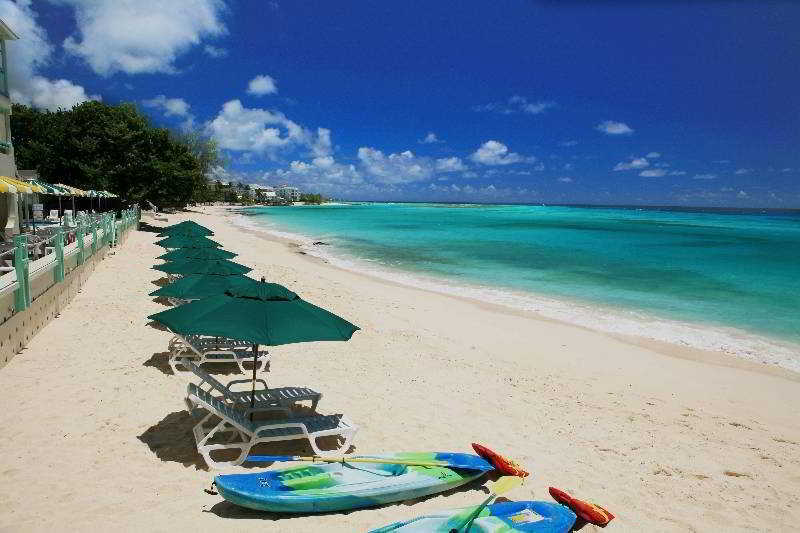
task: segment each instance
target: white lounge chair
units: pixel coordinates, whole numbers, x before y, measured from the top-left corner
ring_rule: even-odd
[[[48,221],[55,222],[60,222],[59,210],[50,210],[49,215],[47,218]]]
[[[197,408],[203,408],[208,413],[193,429],[198,451],[204,458],[208,466],[215,469],[221,469],[239,465],[245,460],[253,446],[263,443],[301,439],[307,439],[316,455],[324,455],[341,454],[347,451],[358,428],[342,414],[255,421],[249,420],[251,413],[266,409],[244,410],[229,405],[190,382],[187,389],[186,405],[191,413]],[[316,439],[329,436],[340,436],[344,441],[337,449],[324,451],[317,446]],[[230,461],[216,461],[211,456],[212,452],[220,450],[239,450],[238,456]],[[229,433],[228,441],[220,443],[209,443],[216,436],[222,436]],[[239,442],[232,442],[238,438]]]
[[[259,386],[253,395],[251,379],[243,379],[230,381],[227,385],[223,384],[188,358],[182,358],[179,363],[200,379],[198,387],[221,398],[229,405],[243,409],[250,408],[251,396],[254,396],[254,409],[283,409],[289,416],[291,408],[299,402],[310,401],[312,411],[316,408],[323,394],[304,387],[282,387],[270,389],[262,378],[255,381]],[[234,385],[248,385],[248,390],[237,391],[231,390]]]
[[[180,359],[186,357],[193,359],[199,365],[206,363],[236,363],[242,373],[246,372],[244,363],[253,363],[253,354],[248,343],[231,339],[194,336],[184,336],[175,334],[169,345],[170,353],[168,362],[174,373],[178,374],[180,370]],[[271,355],[265,350],[259,350],[256,360],[256,370],[260,372],[269,361]]]

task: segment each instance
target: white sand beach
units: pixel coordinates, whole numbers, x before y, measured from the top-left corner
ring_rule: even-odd
[[[209,227],[225,248],[240,255],[234,260],[254,268],[251,276],[277,282],[362,327],[349,342],[275,346],[267,379],[271,386],[302,385],[323,392],[320,413],[345,413],[361,427],[355,440],[355,452],[410,451],[471,451],[470,442],[480,442],[516,459],[533,473],[524,486],[507,495],[510,499],[550,499],[546,487],[555,486],[602,505],[618,516],[605,531],[796,531],[800,514],[800,375],[716,354],[634,339],[619,338],[509,309],[390,283],[333,267],[272,236],[235,227],[226,208],[206,207],[169,217],[169,224],[189,218]],[[191,431],[192,421],[184,404],[185,378],[171,374],[165,358],[170,333],[149,326],[146,316],[166,308],[148,295],[162,274],[150,268],[162,252],[154,232],[138,231],[103,261],[67,309],[32,339],[28,347],[0,371],[0,531],[322,531],[361,531],[435,510],[477,504],[485,494],[476,488],[380,508],[312,516],[277,516],[240,509],[205,491],[214,476],[197,453]],[[309,447],[298,443],[288,448],[305,454]],[[587,525],[584,532],[601,530]]]

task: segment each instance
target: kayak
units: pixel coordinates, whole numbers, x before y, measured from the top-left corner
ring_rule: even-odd
[[[477,479],[493,469],[492,465],[478,456],[469,454],[421,452],[365,456],[353,456],[362,459],[372,459],[422,462],[455,462],[469,468],[457,468],[445,466],[420,466],[390,463],[354,462],[316,463],[282,469],[240,474],[223,474],[216,476],[215,483],[220,495],[231,503],[251,509],[289,513],[310,513],[336,511],[374,506],[421,497],[446,491]]]
[[[504,533],[509,532],[564,533],[570,531],[577,517],[569,508],[559,504],[539,501],[522,501],[520,502],[507,502],[491,504],[482,510],[465,533]],[[407,521],[394,523],[372,531],[369,533],[385,533],[394,532],[411,533],[415,532],[448,533],[456,528],[466,526],[465,522],[476,507],[445,511],[415,518]]]

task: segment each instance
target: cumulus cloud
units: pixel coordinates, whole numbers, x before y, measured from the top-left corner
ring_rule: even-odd
[[[270,75],[258,75],[250,81],[247,89],[247,93],[256,96],[261,96],[269,94],[274,94],[278,92],[275,80]]]
[[[161,111],[165,117],[176,117],[184,119],[180,126],[184,129],[189,130],[194,127],[195,116],[190,111],[190,106],[186,101],[181,98],[168,98],[162,94],[151,99],[143,100],[142,104],[146,107]]]
[[[603,133],[610,135],[624,135],[631,134],[635,131],[625,123],[608,120],[606,120],[597,125],[595,129]]]
[[[436,160],[436,170],[440,172],[450,172],[465,171],[467,167],[463,164],[462,160],[458,157],[450,157],[448,158],[442,158]]]
[[[669,175],[679,176],[681,175],[685,175],[688,173],[684,171],[675,170],[670,172],[669,171]]]
[[[638,174],[643,177],[663,177],[668,173],[664,170],[659,168],[657,169],[650,169],[644,170]]]
[[[526,97],[515,95],[504,102],[495,102],[472,107],[475,112],[494,112],[502,114],[509,114],[520,113],[536,115],[543,113],[549,109],[555,107],[557,104],[551,101],[541,101],[531,102]]]
[[[737,197],[742,198],[748,198],[749,196],[749,194],[742,190],[739,190],[738,194],[737,192]]]
[[[443,142],[442,140],[438,139],[437,135],[433,132],[428,132],[426,136],[418,141],[421,144],[433,144]]]
[[[521,162],[527,160],[522,156],[514,152],[510,152],[507,146],[499,141],[489,140],[482,144],[469,158],[474,162],[486,165],[506,165]],[[529,162],[535,160],[530,157]]]
[[[573,181],[574,180],[570,177],[562,177],[558,178],[558,181],[564,183],[572,183]]]
[[[359,147],[358,152],[358,157],[365,172],[379,182],[386,184],[399,184],[430,180],[434,175],[435,167],[429,159],[417,157],[409,150],[398,153],[392,153],[387,156],[380,150],[370,147]]]
[[[235,151],[252,152],[265,155],[275,159],[280,152],[301,147],[308,148],[315,156],[326,155],[330,152],[330,131],[323,128],[318,129],[316,135],[306,128],[289,119],[281,112],[257,108],[245,108],[238,98],[225,103],[217,116],[205,125],[206,133],[217,140],[221,148]]]
[[[633,170],[642,169],[648,167],[650,163],[647,158],[642,157],[638,157],[626,162],[621,162],[616,165],[612,170],[617,171]]]
[[[208,55],[213,58],[220,58],[228,56],[228,50],[224,48],[211,45],[204,45],[204,52]]]
[[[745,168],[738,168],[734,173],[734,174],[739,175],[743,175],[748,174],[753,171],[753,169]]]
[[[658,152],[649,152],[645,157],[649,159],[656,159],[661,157],[661,154]]]
[[[82,59],[99,75],[108,76],[116,72],[131,74],[160,72],[171,73],[176,71],[175,61],[192,47],[200,44],[204,38],[220,36],[227,31],[221,17],[226,8],[223,0],[171,0],[167,3],[160,0],[118,0],[111,2],[92,0],[55,0],[59,3],[70,6],[74,9],[78,35],[71,35],[64,40],[63,47],[70,53]]]
[[[59,108],[68,109],[81,102],[100,99],[99,95],[88,95],[85,88],[66,79],[49,79],[37,73],[51,62],[54,47],[49,43],[46,31],[38,24],[31,0],[0,0],[0,17],[22,38],[6,42],[10,59],[8,64],[11,101],[40,108],[55,110]]]
[[[715,174],[707,173],[703,173],[705,174],[697,174],[691,179],[700,180],[712,180],[717,178],[718,176]]]

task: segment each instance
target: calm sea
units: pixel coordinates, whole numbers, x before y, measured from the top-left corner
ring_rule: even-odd
[[[515,205],[360,203],[316,206],[245,209],[248,221],[266,229],[290,233],[330,244],[307,249],[352,267],[399,278],[410,283],[433,285],[464,294],[536,310],[552,316],[624,333],[632,333],[727,351],[800,370],[800,211],[711,210],[699,209],[572,207]],[[598,306],[613,314],[596,312]]]

